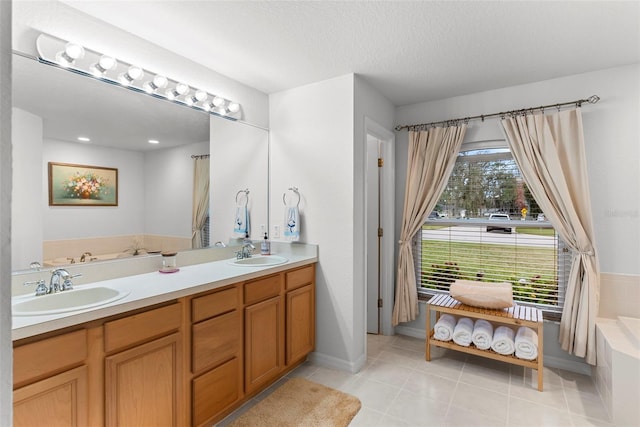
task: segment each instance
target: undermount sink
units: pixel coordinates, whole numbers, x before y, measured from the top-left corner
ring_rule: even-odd
[[[277,265],[287,263],[288,259],[284,257],[276,255],[270,255],[266,256],[253,256],[249,258],[239,259],[232,259],[228,261],[231,265],[254,267],[260,267]]]
[[[106,287],[94,287],[90,288],[78,288],[53,294],[40,296],[19,297],[13,298],[12,309],[13,316],[32,316],[56,314],[96,307],[110,303],[126,297],[131,291],[125,290],[119,290]]]

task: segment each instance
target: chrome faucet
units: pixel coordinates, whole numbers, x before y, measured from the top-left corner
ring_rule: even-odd
[[[247,237],[243,242],[243,246],[242,246],[241,250],[236,253],[236,258],[239,259],[251,258],[252,254],[252,252],[255,248],[255,247]]]
[[[92,255],[92,253],[90,252],[86,252],[82,254],[80,258],[80,262],[85,262],[87,256],[91,257]]]
[[[73,289],[72,278],[81,276],[83,274],[78,274],[72,275],[65,269],[59,268],[61,269],[55,269],[51,272],[51,276],[49,286],[46,293],[49,294]]]

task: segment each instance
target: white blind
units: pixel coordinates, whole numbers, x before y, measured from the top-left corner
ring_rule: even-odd
[[[457,221],[432,220],[426,223],[416,237],[415,258],[416,263],[418,288],[420,292],[448,292],[450,284],[457,279],[461,279],[492,282],[507,282],[512,284],[515,299],[521,303],[536,305],[548,311],[561,311],[564,300],[564,293],[570,265],[570,255],[548,222],[528,221],[513,221],[505,222],[465,220],[461,223]],[[500,230],[487,232],[487,226],[511,228],[511,232]]]

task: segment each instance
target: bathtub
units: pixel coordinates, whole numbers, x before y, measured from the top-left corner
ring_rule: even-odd
[[[620,316],[616,319],[600,318],[596,319],[597,361],[595,383],[614,423],[619,426],[640,426],[640,409],[638,405],[640,401],[640,319]]]

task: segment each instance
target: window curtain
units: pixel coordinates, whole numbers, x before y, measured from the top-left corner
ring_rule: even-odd
[[[548,115],[540,114],[504,118],[501,122],[514,157],[535,199],[557,231],[573,252],[572,263],[569,275],[560,328],[560,341],[562,349],[585,359],[588,364],[596,365],[596,353],[595,319],[597,315],[599,292],[599,269],[595,246],[582,123],[581,110],[577,108]]]
[[[466,131],[466,124],[458,126],[432,128],[427,131],[410,131],[403,217],[399,245],[398,264],[395,300],[392,321],[393,325],[414,320],[418,313],[417,287],[413,254],[411,244],[413,236],[420,230],[428,214],[432,211],[445,187],[452,171]]]
[[[209,185],[210,179],[209,172],[210,168],[209,157],[205,158],[194,158],[193,202],[192,217],[192,248],[203,248],[203,233],[209,213]]]

